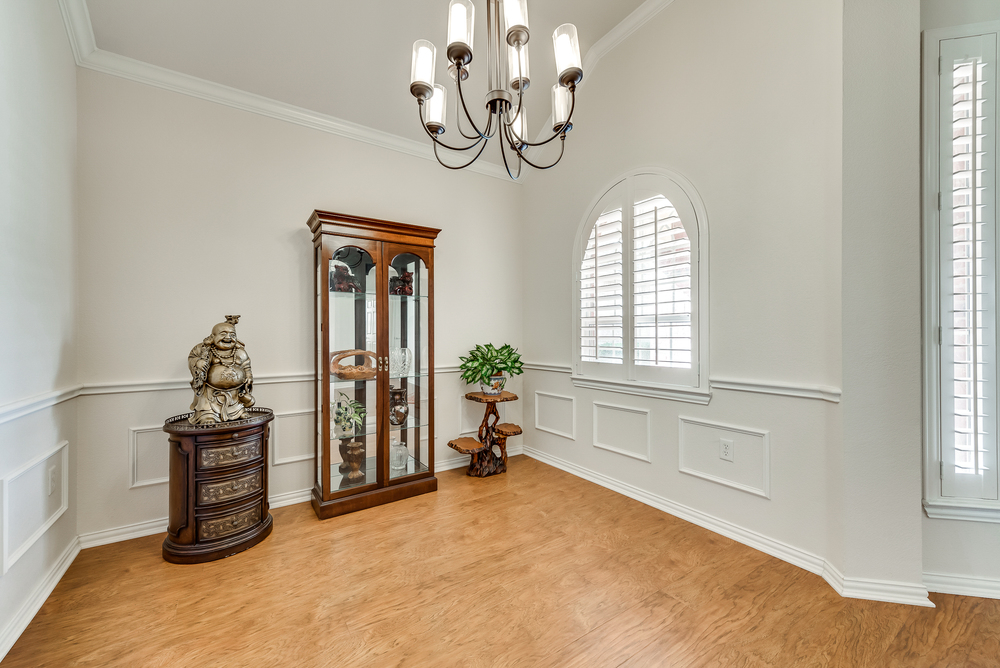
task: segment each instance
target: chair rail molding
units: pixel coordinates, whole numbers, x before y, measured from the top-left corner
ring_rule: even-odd
[[[710,390],[724,390],[783,396],[806,399],[820,400],[836,403],[840,403],[842,391],[839,387],[815,384],[781,382],[768,380],[738,379],[713,376],[710,379]],[[524,369],[533,371],[572,374],[572,367],[564,364],[542,363],[529,362],[524,364]],[[606,389],[610,391],[618,391],[613,389],[598,387],[599,379],[575,377],[573,384],[591,389]],[[631,394],[643,394],[642,387],[638,385]],[[693,396],[696,400],[690,403],[702,403],[700,396]],[[651,392],[649,396],[661,396]],[[674,398],[667,395],[660,398]]]
[[[713,389],[737,391],[785,396],[798,398],[820,400],[836,403],[841,401],[841,389],[831,386],[756,380],[742,380],[713,377],[710,382]]]
[[[74,399],[79,396],[83,386],[78,385],[56,390],[13,402],[0,406],[0,425],[45,409],[52,407],[69,400]]]

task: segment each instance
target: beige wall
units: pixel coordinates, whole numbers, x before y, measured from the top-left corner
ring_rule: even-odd
[[[644,166],[661,166],[681,173],[693,183],[707,208],[710,245],[710,377],[792,385],[840,386],[841,359],[840,300],[841,199],[841,3],[775,0],[747,3],[728,0],[677,0],[610,53],[580,90],[578,111],[562,165],[548,173],[533,174],[527,186],[523,233],[527,274],[524,292],[525,345],[533,362],[569,366],[573,359],[572,311],[575,263],[571,250],[590,203],[623,173]],[[840,444],[827,433],[839,406],[825,401],[715,389],[708,407],[578,388],[571,384],[568,374],[532,371],[525,382],[527,389],[575,397],[577,413],[575,441],[530,428],[524,443],[550,455],[816,557],[826,557],[828,516],[826,452]],[[771,440],[771,500],[678,472],[680,415],[769,431]],[[593,447],[593,401],[650,410],[652,462],[647,463]],[[529,401],[529,427],[536,417]]]
[[[6,574],[0,575],[0,657],[5,653],[34,611],[32,603],[48,594],[46,578],[73,546],[76,538],[75,479],[70,474],[70,489],[64,498],[61,487],[50,494],[42,483],[52,465],[61,476],[61,456],[41,460],[26,472],[23,468],[52,451],[62,442],[69,442],[69,469],[75,465],[77,443],[75,407],[66,403],[17,417],[12,405],[58,392],[76,383],[75,275],[75,232],[76,70],[57,3],[32,0],[6,0],[0,4],[0,252],[0,476],[7,487],[7,504],[2,509],[3,547],[10,557],[25,545],[32,545]],[[69,508],[52,527],[31,544],[29,539],[65,500]]]
[[[436,365],[453,367],[474,344],[489,341],[521,346],[521,253],[518,185],[469,172],[452,173],[429,161],[88,70],[79,71],[80,170],[80,374],[87,384],[188,380],[187,354],[225,314],[240,313],[239,333],[250,353],[256,378],[313,372],[312,243],[306,220],[316,208],[443,228],[436,249]],[[81,415],[80,532],[84,534],[165,517],[166,485],[129,489],[128,428],[153,426],[189,408],[189,390],[85,396]],[[437,387],[437,458],[446,460],[454,454],[445,444],[458,435],[463,387],[455,374],[442,374]],[[310,382],[258,385],[258,403],[284,413],[312,407]],[[271,495],[311,488],[311,461],[279,466],[272,474]]]
[[[843,368],[844,381],[842,467],[843,548],[835,563],[845,574],[868,579],[922,583],[921,526],[921,446],[919,152],[919,5],[917,0],[845,0],[844,5]]]

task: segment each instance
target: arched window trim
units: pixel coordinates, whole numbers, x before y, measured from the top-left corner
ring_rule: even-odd
[[[577,387],[674,400],[705,405],[711,400],[709,376],[709,244],[707,213],[703,201],[694,185],[679,173],[661,167],[646,167],[630,171],[611,180],[589,204],[579,225],[572,256],[573,311],[574,317],[572,340],[574,355],[572,382]],[[696,369],[693,382],[679,383],[669,380],[670,370],[664,368],[664,381],[636,380],[632,371],[634,365],[628,362],[621,365],[602,364],[601,374],[596,374],[595,363],[584,363],[581,358],[581,292],[580,265],[592,229],[600,213],[597,208],[606,195],[623,182],[627,182],[626,191],[631,198],[631,182],[641,174],[663,177],[670,181],[682,192],[694,214],[695,221],[681,219],[691,241],[692,262],[698,266],[692,268],[692,326],[696,331],[691,334],[697,342],[697,351],[693,353],[692,362]],[[631,296],[631,274],[627,272],[629,277],[625,286],[626,300]],[[631,323],[626,323],[624,335],[631,337]],[[696,234],[692,235],[690,225],[695,225]],[[626,249],[626,259],[631,256],[631,249]],[[631,266],[627,259],[624,266]]]

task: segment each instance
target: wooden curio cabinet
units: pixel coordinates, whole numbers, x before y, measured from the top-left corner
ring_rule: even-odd
[[[312,504],[319,519],[327,518],[436,490],[434,471],[434,443],[433,252],[437,229],[318,211],[308,219],[314,242],[316,387],[316,468]]]

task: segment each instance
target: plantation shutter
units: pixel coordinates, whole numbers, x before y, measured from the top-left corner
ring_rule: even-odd
[[[603,212],[593,226],[581,264],[580,276],[581,286],[581,361],[617,364],[622,364],[624,347],[623,334],[623,224],[622,207]]]
[[[664,195],[657,195],[633,203],[633,304],[634,358],[637,365],[669,367],[688,369],[692,367],[691,288],[691,245],[676,209]]]
[[[997,252],[996,211],[997,55],[996,34],[941,40],[940,79],[940,184],[940,298],[942,496],[996,500],[998,496],[997,457],[998,414],[1000,407],[997,379]]]

